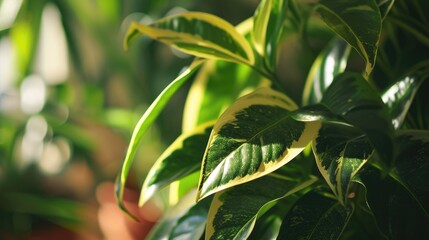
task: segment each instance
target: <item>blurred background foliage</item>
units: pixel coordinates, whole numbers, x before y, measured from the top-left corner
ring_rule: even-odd
[[[119,239],[133,238],[145,234],[144,227],[157,219],[157,212],[152,209],[140,211],[155,211],[146,223],[134,223],[119,211],[114,201],[112,184],[119,168],[133,127],[150,103],[192,58],[176,52],[165,46],[148,39],[140,39],[126,53],[121,43],[130,21],[150,21],[178,11],[191,10],[213,13],[235,24],[251,16],[258,1],[214,1],[178,0],[174,1],[158,0],[89,0],[85,1],[67,0],[0,0],[0,239],[28,238],[33,239],[98,239],[102,238]],[[140,152],[138,158],[145,161],[137,161],[134,176],[129,182],[128,200],[132,202],[138,198],[132,190],[138,188],[148,169],[166,146],[180,134],[181,116],[188,85],[176,95],[144,140],[145,147]]]

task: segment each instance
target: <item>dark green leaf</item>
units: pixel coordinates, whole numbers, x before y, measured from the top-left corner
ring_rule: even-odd
[[[383,93],[382,98],[384,102],[389,108],[389,112],[392,119],[392,123],[395,129],[400,128],[405,119],[406,115],[417,92],[423,81],[428,76],[423,76],[414,74],[403,78],[394,84],[390,87]]]
[[[259,178],[272,172],[289,162],[304,149],[318,131],[320,122],[300,122],[293,120],[290,116],[290,111],[296,109],[296,104],[282,93],[266,88],[260,88],[254,92],[239,99],[228,109],[224,113],[215,124],[203,162],[198,198],[201,198],[224,189]]]
[[[318,56],[314,62],[307,77],[306,84],[304,88],[303,96],[302,101],[302,105],[315,104],[320,102],[325,91],[329,87],[333,80],[335,76],[344,71],[346,67],[347,61],[350,51],[350,46],[341,39],[335,37],[325,48]]]
[[[288,213],[284,219],[277,239],[300,239],[313,240],[318,239],[322,240],[329,239],[339,239],[353,212],[353,208],[346,208],[334,199],[326,197],[316,192],[310,192],[303,196]]]
[[[386,177],[380,169],[369,166],[359,175],[367,190],[367,200],[371,208],[382,231],[391,238],[402,239],[425,239],[429,238],[429,177],[429,131],[422,131],[412,130],[410,131],[400,131],[395,139],[395,147],[397,154],[394,169]]]
[[[381,31],[381,19],[380,12],[377,5],[374,0],[339,0],[335,1],[329,0],[321,0],[318,6],[317,10],[327,25],[340,36],[348,42],[362,56],[366,63],[365,72],[368,77],[374,67]]]
[[[122,209],[131,216],[132,216],[126,209],[122,202],[125,184],[139,143],[142,137],[146,132],[157,117],[174,94],[189,78],[199,67],[204,61],[198,60],[192,63],[189,67],[172,82],[167,86],[149,107],[136,125],[131,138],[127,151],[125,158],[120,169],[119,175],[116,180],[115,187],[115,192],[116,198],[121,209]]]
[[[307,187],[314,182],[317,178],[311,178],[306,181],[287,180],[277,175],[269,175],[258,179],[223,191],[216,194],[211,205],[207,224],[206,235],[208,239],[246,239],[250,234],[257,218],[270,208],[279,198],[284,198],[294,193]]]
[[[254,62],[254,55],[250,46],[244,37],[240,35],[232,25],[220,18],[210,14],[198,12],[187,12],[174,16],[168,17],[158,20],[150,25],[146,25],[139,23],[132,23],[125,39],[125,48],[133,40],[143,34],[147,35],[152,38],[170,45],[184,52],[200,57],[212,59],[219,59],[252,65]]]
[[[205,124],[197,128],[193,131],[182,135],[174,142],[168,148],[160,157],[152,167],[149,172],[142,187],[139,205],[141,206],[160,189],[175,181],[176,181],[200,169],[205,150],[214,122]]]
[[[321,102],[331,110],[334,114],[342,115],[347,122],[360,129],[366,134],[373,145],[384,162],[388,164],[392,163],[393,153],[393,141],[392,143],[393,128],[387,107],[383,102],[378,94],[359,73],[346,72],[337,76],[331,85],[326,91]]]
[[[367,137],[355,129],[343,125],[333,124],[322,124],[322,127],[312,145],[316,160],[317,165],[321,173],[332,190],[337,197],[339,202],[345,205],[349,196],[349,192],[350,182],[359,170],[367,161],[373,152],[373,148]]]
[[[395,1],[396,0],[377,0],[377,2],[380,12],[382,19],[383,19],[387,16]]]

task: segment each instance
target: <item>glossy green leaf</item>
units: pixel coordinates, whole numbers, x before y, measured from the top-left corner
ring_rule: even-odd
[[[317,10],[326,24],[341,37],[349,43],[362,57],[366,61],[365,73],[368,77],[373,68],[374,68],[381,31],[382,22],[379,9],[374,0],[339,0],[335,1],[329,0],[320,0]]]
[[[393,145],[392,140],[393,132],[393,128],[387,107],[383,102],[379,95],[360,74],[348,72],[346,72],[337,76],[331,85],[326,91],[322,99],[322,103],[335,114],[342,115],[347,122],[363,131],[368,137],[371,142],[374,146],[383,161],[388,164],[391,164],[393,157]]]
[[[304,89],[302,101],[302,105],[315,104],[320,102],[325,91],[330,85],[333,81],[334,77],[345,70],[347,64],[347,60],[350,52],[350,46],[341,39],[335,37],[325,48],[318,56],[314,62],[307,77],[306,83]]]
[[[346,208],[334,199],[322,195],[313,191],[308,193],[298,200],[295,205],[287,214],[283,221],[280,231],[278,239],[301,239],[314,240],[318,239],[322,240],[327,239],[339,239],[353,213],[353,208],[349,207]]]
[[[222,61],[208,60],[198,73],[195,79],[187,97],[184,113],[183,126],[183,131],[190,131],[198,125],[207,121],[218,118],[221,113],[236,100],[241,96],[253,90],[257,87],[263,84],[267,85],[268,81],[263,79],[255,70],[245,65]]]
[[[281,176],[277,175],[269,175],[253,181],[216,193],[210,208],[206,231],[206,235],[207,239],[246,239],[251,233],[257,219],[261,215],[271,207],[275,202],[307,187],[316,181],[316,178],[311,178],[305,181],[300,181],[285,179]],[[266,186],[270,186],[269,190]]]
[[[373,152],[373,148],[367,137],[363,136],[361,132],[349,127],[343,125],[333,124],[322,124],[322,126],[317,137],[313,141],[312,146],[318,168],[322,175],[325,179],[329,186],[336,196],[339,202],[345,205],[349,194],[349,189],[351,181],[356,174],[369,159]]]
[[[203,125],[195,129],[192,132],[186,133],[177,138],[163,153],[151,168],[143,184],[140,197],[139,204],[141,206],[160,189],[175,181],[176,181],[192,173],[197,171],[201,168],[201,164],[206,146],[214,123],[214,121]]]
[[[204,62],[201,60],[195,61],[182,73],[172,82],[168,85],[148,108],[135,127],[123,162],[118,176],[116,180],[115,189],[115,194],[119,205],[125,212],[129,213],[126,209],[122,202],[125,184],[139,143],[142,137],[152,124],[168,102],[174,94],[189,78],[199,67]]]
[[[128,43],[143,34],[169,45],[189,54],[204,58],[215,59],[219,59],[252,65],[255,61],[253,51],[249,44],[243,36],[239,34],[231,24],[220,18],[210,14],[198,12],[187,12],[181,14],[161,19],[149,25],[145,25],[140,23],[132,23],[128,31],[125,41],[125,46],[127,49]]]
[[[428,77],[415,74],[413,75],[406,76],[391,86],[383,93],[382,98],[384,102],[389,108],[389,112],[392,119],[392,123],[395,129],[400,128],[405,119],[406,116],[416,94],[423,81]]]
[[[256,50],[264,59],[267,65],[272,72],[275,69],[277,60],[277,47],[283,32],[283,28],[284,10],[285,9],[283,0],[262,0],[259,5],[255,13],[254,17],[254,21],[252,35],[252,39],[253,45]]]
[[[170,235],[168,239],[199,240],[203,234],[205,230],[208,214],[212,198],[207,198],[197,203],[185,214],[178,220],[176,225],[171,231]]]
[[[289,112],[298,108],[294,102],[282,93],[266,88],[260,88],[254,92],[239,99],[229,108],[224,112],[215,125],[205,155],[201,171],[198,196],[199,200],[211,194],[233,186],[253,180],[273,172],[290,161],[305,148],[317,132],[320,126],[320,122],[300,122],[293,120]]]
[[[387,16],[395,2],[395,0],[377,0],[377,2],[380,12],[382,19],[383,19]]]
[[[170,239],[199,239],[202,233],[203,227],[205,224],[211,200],[211,198],[206,199],[195,204],[195,190],[188,193],[174,206],[166,210],[163,216],[151,230],[149,234],[145,239],[149,240]],[[200,221],[196,223],[194,220]],[[183,237],[191,237],[189,238],[181,238]]]

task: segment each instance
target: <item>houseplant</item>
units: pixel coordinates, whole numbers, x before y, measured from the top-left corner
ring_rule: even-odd
[[[220,18],[206,13],[188,12],[166,17],[149,24],[132,23],[126,36],[125,46],[141,35],[146,35],[196,57],[192,64],[167,86],[137,123],[116,183],[116,193],[119,206],[127,211],[122,201],[124,188],[139,141],[173,95],[192,75],[196,74],[186,103],[183,120],[183,134],[162,154],[149,173],[142,187],[140,206],[164,188],[169,189],[170,207],[148,238],[215,239],[270,239],[307,239],[372,238],[415,239],[428,238],[429,214],[429,140],[427,108],[424,104],[429,99],[422,93],[427,89],[429,33],[426,28],[429,18],[425,1],[405,1],[345,0],[312,2],[288,0],[261,0],[253,17],[235,27]],[[287,77],[279,74],[284,66],[279,57],[281,46],[293,34],[298,34],[302,45],[310,47],[326,33],[331,40],[326,42],[316,58],[296,58],[311,66],[306,77],[297,80],[305,83],[300,105],[287,96]]]

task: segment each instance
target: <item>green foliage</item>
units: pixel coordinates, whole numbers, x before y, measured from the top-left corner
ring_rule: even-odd
[[[413,58],[412,53],[390,46],[406,36],[410,44],[425,43],[427,31],[421,28],[425,22],[426,10],[418,8],[420,18],[414,18],[408,4],[424,4],[419,1],[407,1],[343,0],[321,1],[314,5],[292,0],[262,0],[256,10],[252,21],[247,20],[237,28],[214,16],[196,12],[190,12],[159,20],[149,25],[132,23],[125,42],[140,35],[146,35],[197,57],[216,59],[205,61],[192,85],[186,105],[183,127],[184,133],[164,153],[153,167],[144,184],[141,198],[144,202],[162,187],[176,183],[199,168],[200,179],[190,180],[198,203],[188,205],[188,194],[168,210],[162,221],[154,228],[151,236],[196,239],[240,239],[267,236],[280,239],[325,239],[358,238],[364,236],[383,236],[395,239],[409,238],[423,239],[428,237],[429,209],[429,151],[429,132],[425,129],[403,130],[409,126],[407,119],[425,123],[424,115],[411,113],[412,106],[427,103],[428,97],[416,97],[429,75],[427,62],[415,60],[412,65],[401,66],[401,71],[387,68],[385,55],[396,54]],[[298,34],[310,46],[311,39],[317,41],[317,32],[310,40],[305,26],[325,22],[324,29],[333,29],[332,40],[322,46],[316,59],[304,59],[311,68],[303,79],[302,107],[284,93],[286,84],[277,75],[284,62],[279,61],[280,44],[289,40],[289,35]],[[118,192],[122,191],[138,142],[151,120],[137,125],[127,153],[117,186]],[[206,126],[197,125],[209,120],[215,121],[209,137]],[[150,109],[143,118],[154,118],[158,115]],[[174,213],[183,203],[189,211]],[[192,66],[187,69],[187,77],[197,70]],[[297,22],[306,22],[301,27],[293,29]],[[164,106],[157,100],[154,104],[161,110]],[[123,196],[118,193],[119,205]],[[357,222],[365,225],[363,231]],[[355,55],[362,56],[363,63]],[[308,10],[319,14],[308,14]]]

